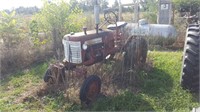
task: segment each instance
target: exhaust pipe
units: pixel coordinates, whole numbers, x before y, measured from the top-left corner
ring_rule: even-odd
[[[100,8],[99,4],[99,0],[94,0],[94,14],[96,27],[96,29],[95,27],[96,31],[97,35],[98,33],[99,26],[98,26],[100,22],[99,12]]]

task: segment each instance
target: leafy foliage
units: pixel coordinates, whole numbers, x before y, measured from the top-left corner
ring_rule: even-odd
[[[118,0],[115,0],[113,6],[111,6],[115,8],[119,6]]]
[[[142,5],[145,11],[143,16],[148,19],[150,23],[156,23],[157,21],[157,14],[158,10],[157,6],[154,5],[159,3],[155,0],[149,0],[147,1],[146,1],[145,5]]]
[[[37,45],[39,43],[40,43],[38,35],[39,31],[38,30],[38,25],[37,21],[33,20],[32,20],[29,26],[31,33],[31,34],[33,38],[33,42]]]
[[[68,33],[71,32],[75,32],[80,31],[84,24],[85,24],[86,18],[83,14],[83,13],[79,8],[75,7],[73,11],[71,12],[70,17],[69,15],[67,19],[66,17],[66,20],[64,24],[64,26],[67,30],[68,28]]]
[[[9,14],[14,11],[17,13],[15,14],[24,15],[31,15],[39,12],[40,9],[37,7],[36,6],[32,7],[25,7],[21,6],[17,8],[12,10],[11,11],[7,9],[6,10],[2,10]]]
[[[4,11],[1,11],[0,13],[2,17],[1,16],[0,23],[0,39],[3,39],[4,44],[9,48],[16,44],[20,41],[20,37],[21,38],[19,34],[21,33],[20,28],[19,30],[18,22],[15,18],[15,11],[13,11],[13,12],[9,14]]]
[[[81,26],[84,24],[85,19],[82,14],[82,12],[79,8],[75,7],[72,7],[67,3],[63,1],[57,1],[59,2],[51,3],[45,2],[44,7],[42,8],[40,13],[36,14],[35,19],[38,23],[39,31],[50,31],[54,28],[59,29],[60,32],[58,33],[65,34],[71,32],[71,28],[70,30],[67,24],[69,24],[70,23],[74,25]],[[80,27],[75,27],[77,28],[76,31],[79,31],[80,29]],[[74,28],[73,30],[75,30]]]
[[[30,25],[31,32],[33,37],[34,37],[35,43],[36,44],[40,44],[43,42],[44,44],[45,39],[42,41],[36,41],[38,40],[38,36],[37,33],[42,32],[49,33],[47,32],[55,33],[54,31],[56,31],[56,34],[53,37],[54,41],[56,39],[61,40],[62,37],[66,34],[71,32],[75,32],[80,31],[86,20],[87,19],[83,16],[83,12],[77,7],[73,5],[71,5],[66,2],[62,0],[59,0],[50,2],[45,1],[44,4],[44,6],[39,13],[35,15],[33,20]],[[57,44],[59,43],[54,43]],[[61,42],[60,40],[59,42]]]
[[[80,8],[81,9],[86,12],[90,12],[93,11],[94,3],[93,5],[94,1],[92,0],[70,0],[70,2],[71,6],[75,7],[76,6]],[[100,7],[100,11],[103,12],[103,8],[104,9],[108,8],[108,3],[109,5],[108,0],[99,0]]]
[[[174,3],[177,10],[181,12],[191,12],[191,15],[195,14],[196,12],[200,11],[200,7],[199,9],[200,5],[200,0],[173,0]]]

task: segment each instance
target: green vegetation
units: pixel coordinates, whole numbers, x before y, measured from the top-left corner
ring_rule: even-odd
[[[158,4],[158,1],[154,0],[146,0],[146,4],[141,6],[145,7],[144,8],[143,7],[144,11],[143,17],[147,19],[150,23],[157,23],[157,18],[158,8],[154,6],[156,5],[153,4]]]
[[[153,63],[153,67],[149,72],[141,71],[138,75],[138,84],[132,86],[133,88],[137,88],[141,91],[135,92],[128,89],[124,89],[121,93],[115,96],[110,96],[106,98],[102,98],[95,102],[91,107],[85,110],[111,110],[117,111],[122,110],[128,110],[135,111],[133,110],[144,111],[150,110],[157,111],[180,111],[180,112],[193,110],[191,108],[200,106],[197,102],[188,91],[182,90],[179,84],[180,77],[181,59],[182,52],[161,52],[153,51],[155,52],[150,52],[148,56]],[[81,108],[81,105],[77,103],[71,102],[65,96],[63,91],[58,91],[53,94],[48,94],[42,97],[36,96],[32,94],[36,89],[41,87],[43,83],[42,77],[44,73],[48,66],[47,62],[36,66],[13,75],[7,78],[1,82],[0,92],[0,110],[3,111],[58,111],[79,110],[84,110],[86,109]],[[24,96],[28,98],[21,98]]]
[[[194,100],[192,96],[188,91],[182,90],[179,84],[180,79],[181,57],[182,53],[180,52],[152,52],[148,54],[150,58],[153,62],[153,69],[149,72],[142,71],[138,74],[140,82],[138,87],[142,90],[137,94],[130,91],[126,91],[119,95],[115,97],[108,98],[105,100],[100,101],[91,109],[96,110],[113,110],[117,111],[121,110],[144,111],[150,110],[157,111],[178,111],[183,112],[183,111],[187,112],[192,110],[193,107],[197,107],[199,104]]]
[[[30,69],[27,69],[21,72],[19,72],[3,80],[1,80],[1,84],[0,91],[1,91],[0,98],[0,110],[8,111],[9,110],[13,110],[20,109],[18,108],[22,106],[25,104],[15,104],[15,101],[19,99],[18,98],[29,90],[34,90],[35,86],[37,87],[41,82],[42,80],[43,74],[47,68],[47,64],[45,63],[43,64],[41,64]]]
[[[68,3],[66,1],[60,0],[56,0],[58,1],[50,2],[46,1],[44,2],[44,6],[41,10],[40,12],[35,15],[34,16],[32,22],[30,23],[30,27],[32,35],[34,42],[36,45],[46,43],[45,40],[41,41],[41,39],[38,35],[39,32],[43,32],[48,33],[49,31],[52,35],[50,37],[53,43],[53,46],[54,54],[56,54],[56,50],[58,49],[62,49],[62,47],[60,43],[62,43],[62,37],[66,34],[71,32],[75,32],[80,31],[83,26],[85,23],[86,19],[83,14],[81,10],[77,7],[76,6],[72,6]]]
[[[173,2],[175,6],[176,10],[180,11],[181,12],[190,12],[191,14],[192,15],[193,15],[200,10],[199,8],[200,4],[200,0],[173,0]]]
[[[1,17],[2,16],[0,20],[0,39],[2,39],[4,43],[7,48],[10,48],[14,46],[15,47],[16,43],[17,45],[19,41],[20,43],[20,39],[21,41],[23,37],[22,35],[23,31],[19,26],[20,23],[19,22],[15,17],[15,12],[14,10],[11,14],[7,14],[7,13],[3,11],[1,12],[0,13]]]
[[[34,13],[34,15],[29,15],[23,14],[24,9],[20,11],[22,11],[21,15],[16,11],[9,12],[7,11],[0,11],[0,46],[1,50],[0,53],[1,57],[0,58],[2,66],[1,69],[2,74],[11,73],[17,70],[17,69],[21,69],[26,67],[33,63],[43,60],[47,59],[54,56],[57,59],[61,59],[63,55],[61,55],[63,51],[62,42],[62,37],[67,33],[80,31],[85,24],[86,18],[83,14],[82,10],[77,7],[72,7],[70,4],[63,0],[58,0],[51,2],[47,2],[47,0],[44,0],[44,4],[38,13]],[[35,10],[35,8],[31,8],[29,9]]]
[[[65,0],[59,0],[51,2],[44,2],[44,6],[40,11],[35,8],[29,9],[34,11],[28,11],[27,9],[23,9],[22,14],[20,10],[7,13],[4,11],[0,11],[0,31],[1,63],[2,65],[1,70],[2,74],[13,71],[20,68],[21,69],[28,66],[33,62],[37,64],[37,66],[15,73],[1,80],[0,93],[0,111],[46,111],[93,110],[110,110],[117,111],[121,110],[140,111],[145,111],[149,110],[156,111],[190,111],[194,107],[198,107],[200,105],[192,94],[182,89],[179,84],[180,80],[181,57],[182,53],[180,52],[159,52],[155,51],[148,54],[149,58],[153,63],[153,68],[148,71],[145,70],[138,73],[134,85],[130,85],[125,89],[120,87],[120,93],[116,95],[111,95],[106,98],[101,98],[90,107],[85,109],[77,102],[70,101],[66,96],[65,91],[58,91],[40,96],[37,92],[44,85],[42,80],[44,73],[48,67],[48,63],[38,64],[36,62],[50,58],[58,53],[57,51],[63,52],[63,50],[57,50],[62,46],[61,38],[67,33],[80,31],[85,24],[90,27],[87,29],[93,29],[94,25],[92,22],[94,19],[91,12],[93,8],[92,0],[82,0],[78,3],[77,0],[70,0],[70,4],[66,3]],[[157,0],[146,1],[146,0],[142,14],[152,23],[156,23],[156,17],[157,9],[155,6]],[[193,8],[191,9],[194,13],[199,6],[199,0],[174,0],[176,10],[182,9],[189,10],[188,7]],[[102,0],[100,4],[101,6],[101,10],[107,8],[108,4],[107,0]],[[113,62],[107,63],[106,68],[109,72],[113,71]],[[132,17],[131,13],[126,13],[125,20]],[[39,37],[39,33],[50,34],[45,37]],[[131,10],[123,8],[124,12],[131,12]],[[42,45],[40,47],[36,47],[32,44]],[[136,88],[137,91],[132,90],[129,88]],[[53,48],[54,53],[50,54]],[[165,43],[159,42],[157,44],[163,44]],[[28,15],[25,14],[36,14],[34,15]],[[86,12],[89,17],[86,17]],[[180,24],[178,27],[181,29]]]

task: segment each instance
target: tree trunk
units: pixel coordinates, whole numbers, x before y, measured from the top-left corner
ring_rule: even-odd
[[[53,52],[56,59],[61,61],[62,57],[63,59],[64,54],[63,49],[64,51],[62,43],[62,36],[59,31],[59,29],[53,28],[52,32],[53,40]]]

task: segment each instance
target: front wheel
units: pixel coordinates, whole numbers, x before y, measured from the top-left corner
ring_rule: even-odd
[[[57,68],[58,63],[57,65],[51,64],[46,71],[44,77],[43,78],[44,82],[46,82],[48,84],[55,84],[64,83],[65,79],[65,68],[63,67],[59,68],[58,66]]]
[[[100,93],[101,89],[101,82],[100,78],[96,75],[90,75],[90,76],[86,78],[82,85],[82,86],[80,90],[80,97],[81,103],[83,103],[87,105],[88,105],[92,102],[97,99],[97,98]]]

